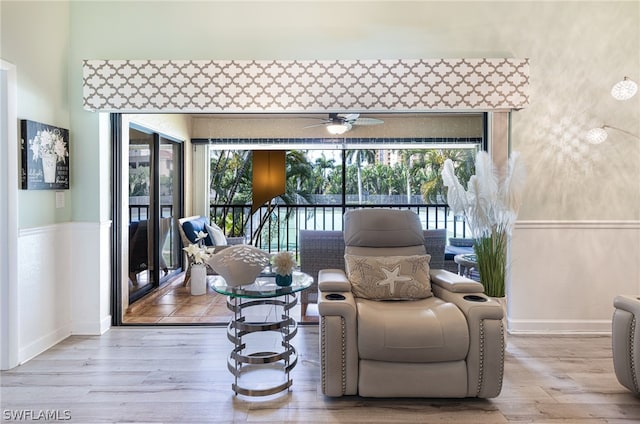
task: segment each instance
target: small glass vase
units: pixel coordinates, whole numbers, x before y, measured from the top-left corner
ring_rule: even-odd
[[[191,295],[196,296],[206,294],[206,269],[204,264],[199,263],[197,264],[192,264],[191,267],[190,281],[191,287],[190,291]]]
[[[283,287],[290,286],[292,283],[292,275],[290,274],[284,275],[276,274],[275,276],[275,280],[277,285]]]

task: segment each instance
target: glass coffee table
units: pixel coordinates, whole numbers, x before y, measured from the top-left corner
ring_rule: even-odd
[[[211,288],[218,293],[227,296],[227,306],[234,314],[227,328],[228,339],[235,345],[228,359],[228,368],[235,378],[232,388],[235,393],[250,396],[267,396],[286,390],[293,384],[290,373],[297,363],[297,353],[291,341],[297,332],[297,322],[290,315],[290,311],[297,303],[297,293],[310,287],[314,281],[310,275],[294,271],[292,285],[284,287],[276,285],[274,276],[259,276],[253,284],[234,287],[228,285],[221,276],[208,277]],[[281,348],[274,351],[263,351],[252,349],[249,345],[265,344],[254,337],[262,332],[271,332],[277,336]],[[281,378],[274,378],[270,375],[252,380],[247,376],[253,372],[262,370],[278,370]],[[265,315],[263,305],[273,305],[275,310]],[[264,319],[256,319],[255,310],[259,311],[262,306]]]

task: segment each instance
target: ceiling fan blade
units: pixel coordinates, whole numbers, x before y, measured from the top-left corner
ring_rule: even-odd
[[[364,117],[362,118],[358,118],[353,122],[352,123],[353,125],[366,126],[383,124],[384,122],[383,120],[375,118],[368,118]]]
[[[329,123],[331,123],[328,121],[323,121],[323,122],[316,124],[310,125],[303,127],[304,129],[318,127],[325,126]]]

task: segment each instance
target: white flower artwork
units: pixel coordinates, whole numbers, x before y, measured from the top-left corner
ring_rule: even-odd
[[[28,120],[21,120],[21,129],[22,173],[22,189],[69,189],[69,130]]]

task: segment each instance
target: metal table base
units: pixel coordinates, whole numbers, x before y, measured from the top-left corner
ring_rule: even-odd
[[[288,389],[292,384],[290,373],[297,363],[297,353],[294,347],[290,342],[297,332],[297,322],[291,317],[289,312],[297,303],[297,297],[294,293],[281,296],[283,300],[275,298],[259,299],[253,299],[249,300],[238,297],[227,297],[227,308],[235,314],[227,328],[228,339],[235,345],[228,359],[228,368],[235,378],[232,388],[236,395],[257,396],[266,396],[278,393]],[[273,385],[266,388],[254,388],[243,386],[239,381],[243,373],[251,367],[280,363],[285,379],[281,384]],[[252,352],[246,352],[250,349],[242,338],[248,335],[257,332],[268,332],[270,331],[278,333],[282,339],[280,344],[283,349],[277,352],[266,351]],[[261,305],[272,305],[283,308],[279,320],[268,322],[247,322],[244,313],[248,308]]]

